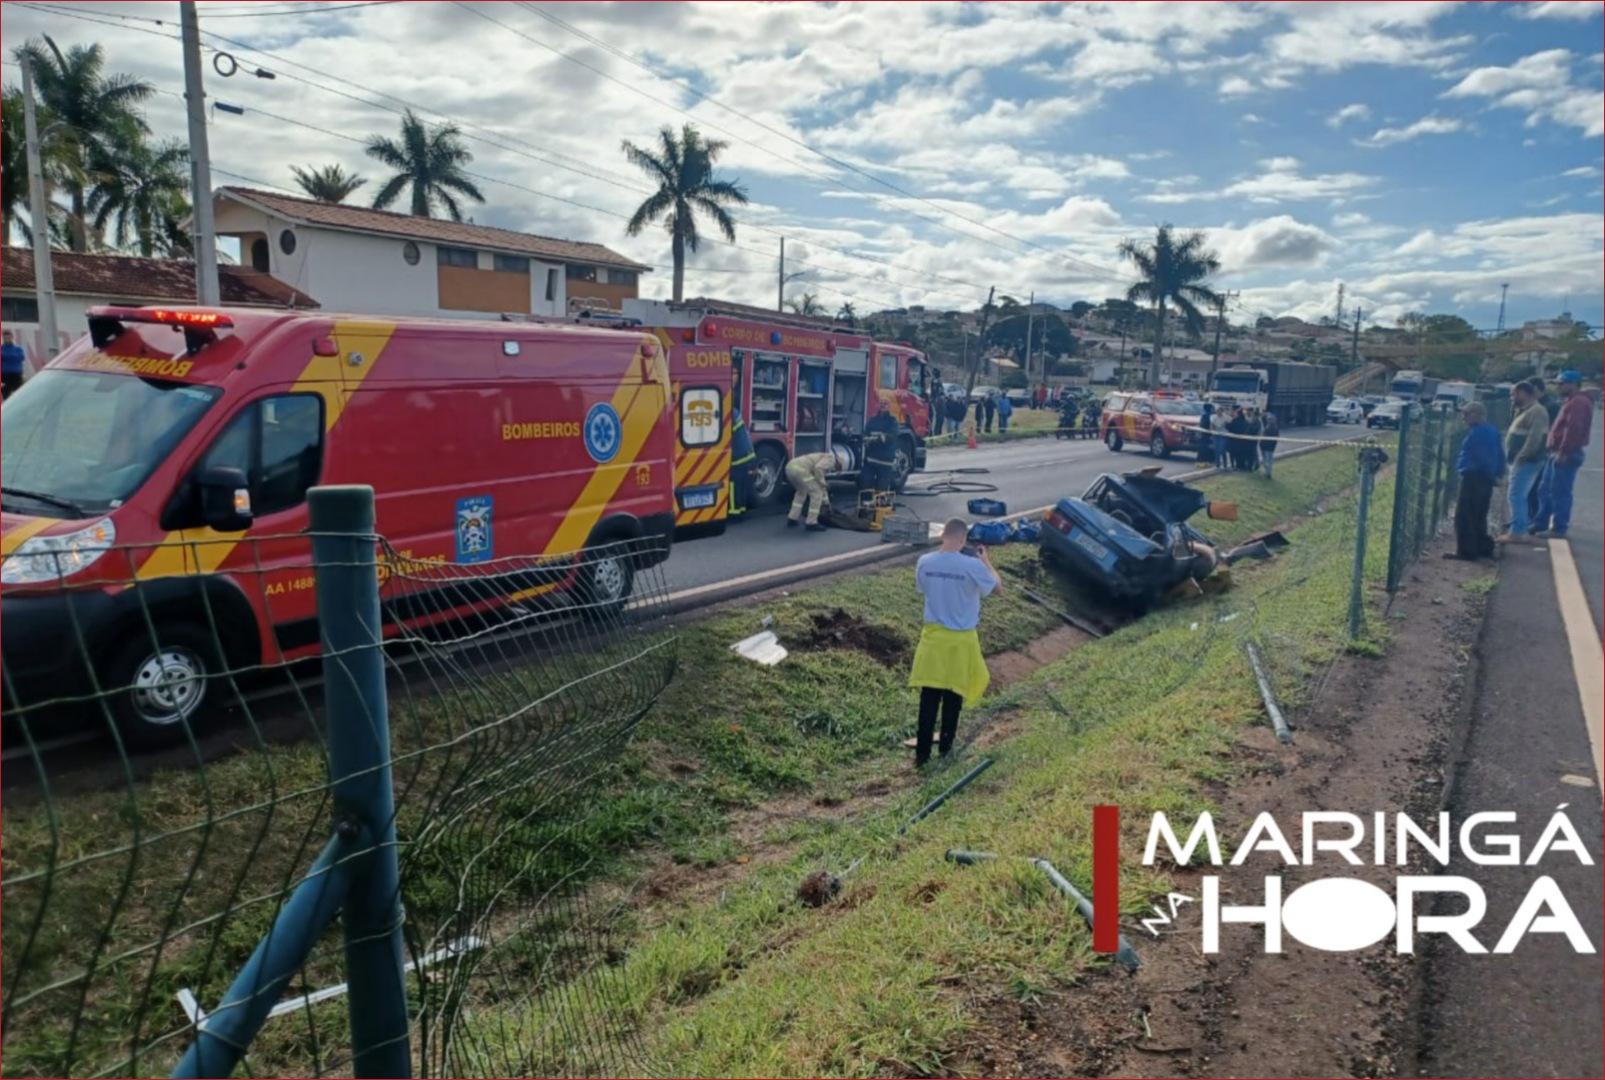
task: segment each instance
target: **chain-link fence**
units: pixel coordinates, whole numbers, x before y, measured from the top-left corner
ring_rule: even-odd
[[[1421,555],[1445,520],[1452,516],[1458,493],[1456,460],[1467,429],[1458,410],[1416,407],[1401,410],[1400,417],[1386,587],[1390,593],[1397,590],[1408,567]],[[1498,398],[1485,402],[1489,423],[1502,433],[1510,423],[1510,399]]]
[[[606,995],[610,923],[587,897],[597,842],[586,793],[673,676],[677,640],[658,618],[664,589],[661,541],[618,541],[571,555],[451,565],[394,551],[368,526],[336,532],[314,532],[245,542],[225,558],[207,544],[51,552],[38,558],[99,564],[61,583],[62,566],[42,567],[37,586],[7,594],[3,1066],[6,1075],[298,1075],[517,1075],[538,1069],[539,1034],[587,1049],[586,1059],[611,1072],[639,1071],[628,1037],[595,1019],[629,1012]],[[506,1039],[478,1013],[541,995],[550,1031]],[[12,649],[12,634],[26,629],[31,648]]]

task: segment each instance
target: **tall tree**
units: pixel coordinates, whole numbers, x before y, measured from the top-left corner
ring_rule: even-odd
[[[153,146],[141,139],[118,149],[114,155],[97,148],[91,159],[97,180],[86,201],[96,233],[107,236],[116,247],[131,249],[145,256],[188,254],[189,245],[181,224],[190,211],[186,194],[189,184],[187,147],[179,141],[169,141]]]
[[[844,301],[836,314],[836,320],[843,323],[850,328],[856,328],[858,320],[854,305],[849,301]]]
[[[1167,303],[1180,312],[1189,335],[1196,338],[1203,328],[1204,316],[1199,307],[1216,308],[1221,304],[1220,295],[1202,283],[1221,268],[1217,253],[1205,247],[1205,236],[1196,231],[1178,238],[1169,223],[1159,226],[1153,245],[1145,245],[1129,239],[1120,244],[1119,253],[1136,265],[1141,276],[1127,291],[1127,299],[1133,302],[1148,301],[1155,305],[1155,347],[1149,364],[1148,383],[1150,388],[1158,388]]]
[[[12,223],[23,224],[18,213],[28,210],[29,188],[24,133],[23,102],[19,91],[9,88],[4,92],[3,111],[0,115],[0,244],[12,243]]]
[[[678,135],[668,126],[661,128],[658,147],[649,150],[625,141],[621,144],[626,157],[659,184],[657,190],[640,204],[626,226],[627,235],[636,236],[649,224],[660,219],[670,236],[673,271],[672,298],[677,302],[683,299],[685,253],[697,251],[700,241],[696,218],[698,210],[712,220],[727,240],[735,240],[735,222],[725,206],[749,203],[747,192],[736,182],[715,178],[714,163],[729,144],[719,140],[705,140],[695,127],[687,123]]]
[[[291,170],[297,183],[308,196],[317,201],[332,204],[339,204],[368,182],[365,177],[347,172],[338,164],[331,164],[320,168],[292,166]]]
[[[809,317],[823,316],[825,309],[814,294],[805,292],[800,296],[787,302],[787,306],[797,315]]]
[[[89,196],[98,179],[95,166],[140,143],[149,130],[138,108],[155,91],[151,84],[127,75],[105,75],[101,46],[74,46],[64,53],[48,35],[41,42],[29,42],[17,50],[18,59],[26,57],[32,65],[34,82],[41,102],[50,112],[54,123],[48,138],[51,156],[60,164],[57,182],[67,198],[69,240],[72,251],[89,250]]]
[[[372,136],[367,143],[366,154],[396,172],[375,194],[373,207],[386,209],[406,190],[410,195],[410,213],[415,216],[433,217],[437,201],[455,222],[463,219],[458,196],[481,203],[486,199],[463,170],[473,159],[455,125],[445,124],[432,129],[409,109],[403,116],[399,140],[384,136]]]

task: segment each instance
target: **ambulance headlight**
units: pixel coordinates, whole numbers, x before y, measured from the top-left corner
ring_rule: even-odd
[[[91,565],[115,543],[116,531],[110,518],[105,518],[70,533],[48,536],[37,536],[24,541],[0,566],[0,584],[31,584],[56,580],[76,574]]]

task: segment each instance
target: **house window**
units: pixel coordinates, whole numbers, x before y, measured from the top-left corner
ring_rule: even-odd
[[[267,273],[270,269],[270,253],[267,240],[263,237],[257,237],[252,241],[250,249],[250,262],[253,269],[260,272]]]
[[[39,322],[37,299],[32,297],[0,297],[0,322],[11,322],[34,323]]]
[[[477,254],[474,250],[441,246],[437,248],[437,265],[474,269],[478,264]]]
[[[494,270],[502,272],[529,274],[530,260],[526,257],[508,255],[497,253],[494,257]]]
[[[558,275],[558,270],[555,268],[548,268],[546,273],[545,300],[549,302],[555,302],[557,289]]]
[[[636,286],[638,277],[637,272],[628,270],[608,269],[608,283],[617,285]]]
[[[286,255],[290,255],[295,252],[297,245],[297,241],[295,233],[289,229],[285,229],[281,231],[279,238],[279,245],[282,252]]]
[[[415,266],[419,264],[421,257],[420,249],[417,243],[409,240],[404,243],[402,250],[403,259],[406,264],[410,266]]]
[[[566,279],[573,281],[594,282],[598,281],[598,266],[583,264],[566,264]]]
[[[879,379],[879,385],[880,389],[893,390],[897,389],[897,360],[895,356],[884,355],[880,358]]]

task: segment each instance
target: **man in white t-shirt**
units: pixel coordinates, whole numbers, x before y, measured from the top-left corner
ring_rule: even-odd
[[[942,720],[938,748],[943,757],[952,749],[961,707],[979,700],[990,680],[978,639],[981,598],[1001,589],[1001,581],[983,545],[966,552],[968,524],[956,517],[945,524],[941,549],[922,556],[916,564],[916,584],[924,598],[924,623],[909,682],[921,691],[915,753],[915,767],[923,766],[929,758],[939,711]]]

